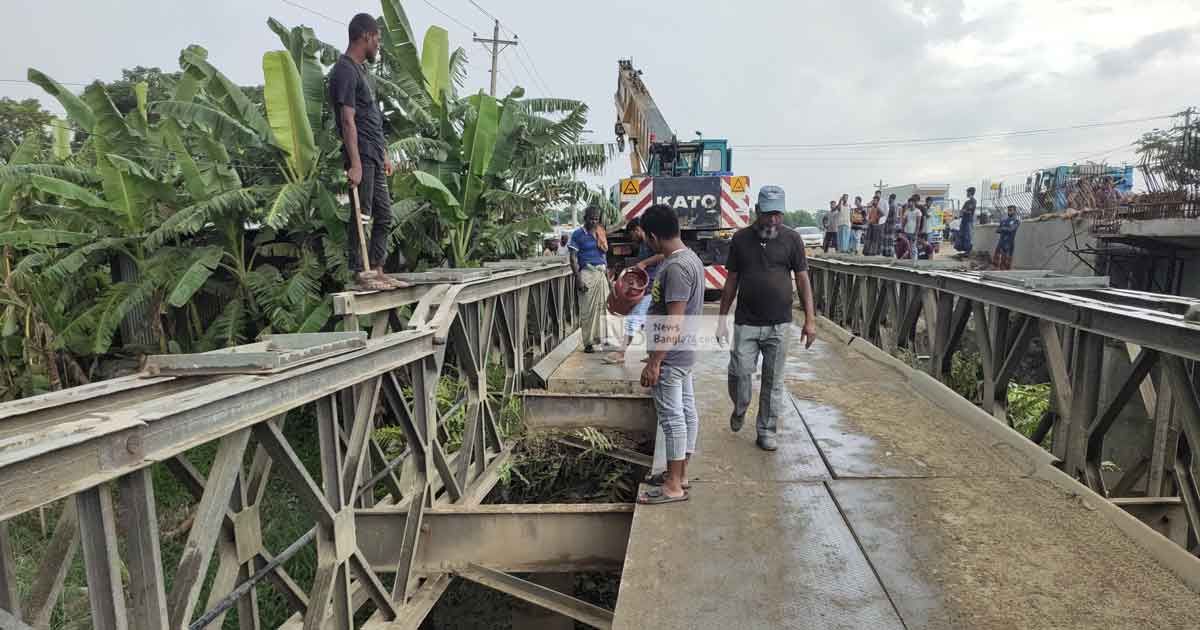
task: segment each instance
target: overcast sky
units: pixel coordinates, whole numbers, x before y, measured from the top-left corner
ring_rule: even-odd
[[[502,54],[500,92],[517,82],[533,94],[583,99],[591,108],[592,139],[611,143],[618,58],[632,57],[666,118],[682,139],[697,131],[731,140],[736,173],[750,176],[753,187],[769,183],[785,187],[790,208],[822,207],[839,193],[869,195],[873,183],[951,183],[956,192],[987,177],[1019,181],[1033,168],[1090,159],[1131,160],[1130,142],[1163,120],[978,140],[871,147],[804,148],[799,145],[974,136],[1144,118],[1173,113],[1200,102],[1200,3],[1195,0],[964,0],[823,2],[799,0],[604,0],[476,0],[520,37],[521,47]],[[178,51],[191,42],[208,47],[212,62],[243,85],[262,83],[261,54],[281,46],[265,22],[270,15],[289,25],[308,24],[326,41],[343,48],[346,27],[279,0],[5,0],[0,9],[5,54],[0,57],[0,94],[16,98],[39,97],[54,111],[61,111],[34,86],[17,82],[31,65],[66,83],[118,78],[121,68],[142,65],[177,70]],[[419,35],[432,23],[448,28],[453,46],[466,46],[472,63],[468,89],[487,88],[488,55],[471,41],[472,29],[490,35],[491,20],[467,0],[406,0],[404,4]],[[358,10],[379,14],[378,1],[299,0],[299,4],[345,22]],[[588,178],[609,185],[629,171],[628,158],[618,155],[604,178]]]

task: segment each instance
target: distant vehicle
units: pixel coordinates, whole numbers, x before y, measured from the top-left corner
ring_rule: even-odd
[[[817,227],[806,226],[794,228],[801,237],[805,247],[820,247],[823,242],[823,232]]]

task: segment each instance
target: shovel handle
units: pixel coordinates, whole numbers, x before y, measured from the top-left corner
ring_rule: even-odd
[[[370,264],[367,246],[362,221],[362,216],[357,188],[357,186],[351,184],[350,189],[350,194],[352,203],[353,217],[359,239],[359,251],[363,271],[370,271]]]

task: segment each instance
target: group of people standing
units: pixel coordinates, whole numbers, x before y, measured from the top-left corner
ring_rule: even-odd
[[[913,195],[903,203],[898,203],[894,193],[884,200],[881,191],[877,191],[865,207],[861,197],[856,197],[852,205],[848,201],[848,195],[843,194],[839,200],[830,200],[830,210],[821,219],[825,234],[822,247],[826,253],[833,247],[840,253],[915,259],[932,258],[933,248],[928,239],[927,223],[930,214],[935,211],[932,197],[922,198],[918,195]],[[970,188],[967,193],[973,204],[974,189]]]
[[[821,219],[825,234],[822,249],[827,253],[831,247],[840,253],[917,260],[933,258],[934,248],[930,238],[930,218],[937,210],[932,197],[923,198],[915,194],[902,203],[898,203],[894,193],[884,200],[881,191],[876,191],[869,203],[864,206],[861,197],[856,197],[852,205],[848,201],[848,195],[843,194],[839,200],[831,200],[829,210]],[[969,256],[972,250],[977,208],[974,186],[965,190],[967,197],[955,222],[958,228],[951,230],[954,235],[953,245],[959,257]],[[1015,206],[1009,206],[997,229],[998,239],[992,258],[992,268],[1011,269],[1016,233],[1019,222]]]
[[[778,417],[785,411],[784,372],[792,326],[794,296],[799,295],[806,316],[799,333],[807,348],[815,341],[815,315],[804,244],[799,234],[783,225],[784,190],[777,186],[763,186],[759,191],[755,223],[733,235],[726,264],[727,273],[714,334],[718,343],[729,347],[728,392],[734,406],[729,421],[731,431],[740,431],[752,400],[754,375],[762,358],[761,395],[756,418],[757,447],[768,452],[777,450]],[[665,470],[645,480],[655,488],[638,496],[639,504],[658,504],[685,501],[689,498],[688,464],[696,448],[699,426],[693,378],[705,286],[703,262],[682,242],[678,217],[671,207],[655,204],[625,226],[627,232],[640,246],[637,265],[652,279],[646,296],[625,316],[625,346],[617,346],[603,360],[612,363],[625,363],[624,351],[644,326],[648,354],[639,380],[653,395],[665,456]],[[584,224],[569,237],[568,248],[580,298],[584,353],[594,353],[607,336],[605,299],[608,292],[604,262],[607,244],[598,209],[587,208]],[[726,320],[736,301],[732,336]]]

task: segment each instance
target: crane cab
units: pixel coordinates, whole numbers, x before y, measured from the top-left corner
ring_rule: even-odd
[[[725,139],[703,139],[690,142],[655,142],[651,144],[647,175],[653,177],[678,177],[723,176],[732,174],[732,152]]]

